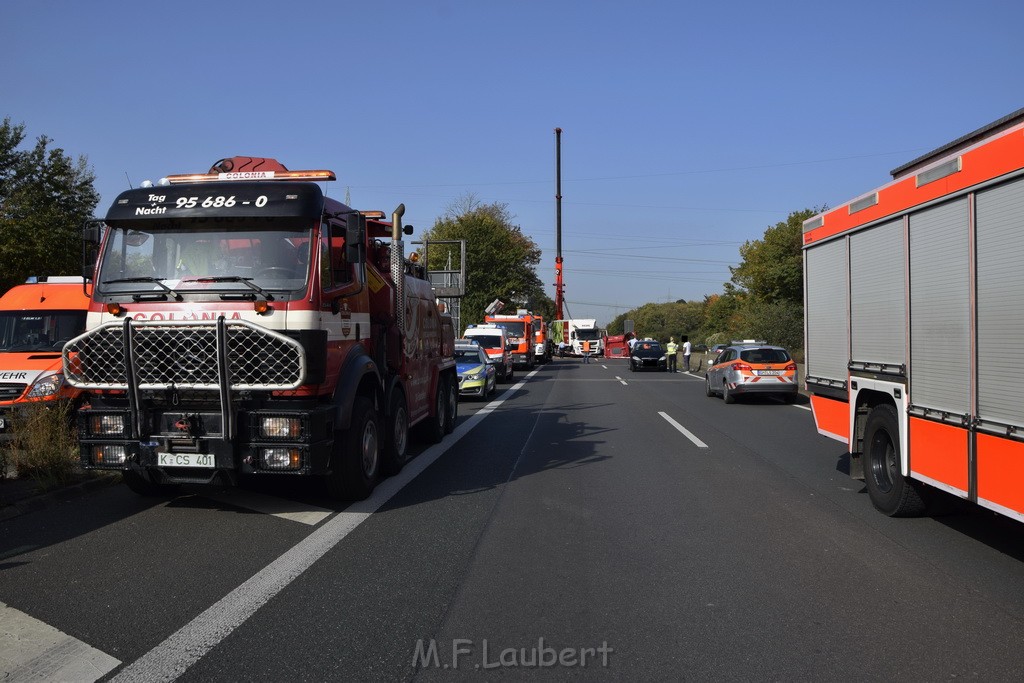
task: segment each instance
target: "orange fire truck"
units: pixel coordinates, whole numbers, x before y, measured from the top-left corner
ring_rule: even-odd
[[[935,488],[1024,521],[1024,367],[1018,351],[1024,326],[1024,280],[1020,275],[1024,254],[1021,226],[1024,215],[1024,110],[1020,110],[892,171],[892,182],[804,222],[806,333],[806,382],[819,432],[849,444],[852,475],[862,474],[873,506],[891,516],[923,513]]]
[[[485,315],[485,323],[501,324],[506,330],[510,344],[509,348],[513,365],[532,369],[538,360],[537,343],[537,336],[544,328],[542,316],[533,313],[525,309],[517,309],[516,314],[495,314]]]
[[[11,412],[19,404],[60,399],[77,400],[82,392],[66,384],[62,370],[61,351],[64,343],[84,331],[89,298],[85,295],[82,277],[50,276],[13,287],[0,298],[0,442],[9,438]]]
[[[454,429],[459,391],[453,356],[454,331],[450,315],[440,312],[422,266],[404,256],[402,204],[387,224],[381,212],[362,213],[324,195],[318,182],[336,179],[332,171],[290,171],[273,159],[235,157],[217,162],[206,174],[168,176],[157,185],[128,190],[117,197],[101,225],[86,229],[86,240],[98,253],[87,331],[62,347],[66,381],[90,393],[90,406],[78,415],[81,462],[85,468],[121,470],[129,487],[142,494],[158,493],[164,486],[182,483],[236,483],[240,477],[314,476],[323,478],[332,497],[366,498],[382,474],[397,472],[406,461],[409,429],[415,425],[433,443]]]

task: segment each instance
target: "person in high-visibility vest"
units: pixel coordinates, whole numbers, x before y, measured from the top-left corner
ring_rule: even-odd
[[[583,363],[589,364],[590,360],[591,342],[590,340],[584,340],[582,344]]]
[[[677,372],[677,361],[678,345],[675,341],[674,337],[670,337],[670,340],[666,346],[667,354],[667,372]]]

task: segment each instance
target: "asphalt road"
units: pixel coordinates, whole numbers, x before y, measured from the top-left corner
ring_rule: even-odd
[[[1024,526],[978,509],[954,508],[950,516],[894,520],[873,511],[861,484],[845,476],[842,445],[817,435],[807,407],[760,397],[732,405],[705,396],[702,378],[683,374],[630,373],[622,361],[583,363],[560,359],[506,386],[495,403],[463,403],[455,438],[423,451],[399,477],[387,481],[369,502],[348,506],[332,504],[303,481],[228,491],[188,489],[172,499],[143,499],[117,485],[0,524],[0,665],[4,660],[4,636],[31,622],[54,628],[78,647],[43,651],[13,673],[45,670],[58,655],[72,660],[83,647],[95,654],[91,680],[438,680],[450,678],[660,680],[1019,680],[1024,658]]]

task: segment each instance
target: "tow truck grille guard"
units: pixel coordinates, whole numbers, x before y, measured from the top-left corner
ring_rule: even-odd
[[[138,321],[128,318],[121,322],[107,323],[72,339],[63,348],[62,357],[66,382],[81,389],[126,391],[132,408],[134,432],[139,433],[139,391],[162,390],[193,390],[217,392],[225,425],[224,438],[229,439],[234,437],[233,413],[230,409],[232,391],[251,391],[293,390],[302,385],[306,376],[306,359],[301,343],[282,334],[246,321],[227,321],[222,317],[204,324],[187,321]]]

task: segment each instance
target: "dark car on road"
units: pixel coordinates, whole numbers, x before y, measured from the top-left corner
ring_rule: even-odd
[[[651,369],[667,371],[667,360],[666,351],[659,342],[652,340],[640,340],[635,343],[632,348],[630,358],[630,370],[634,371]]]

